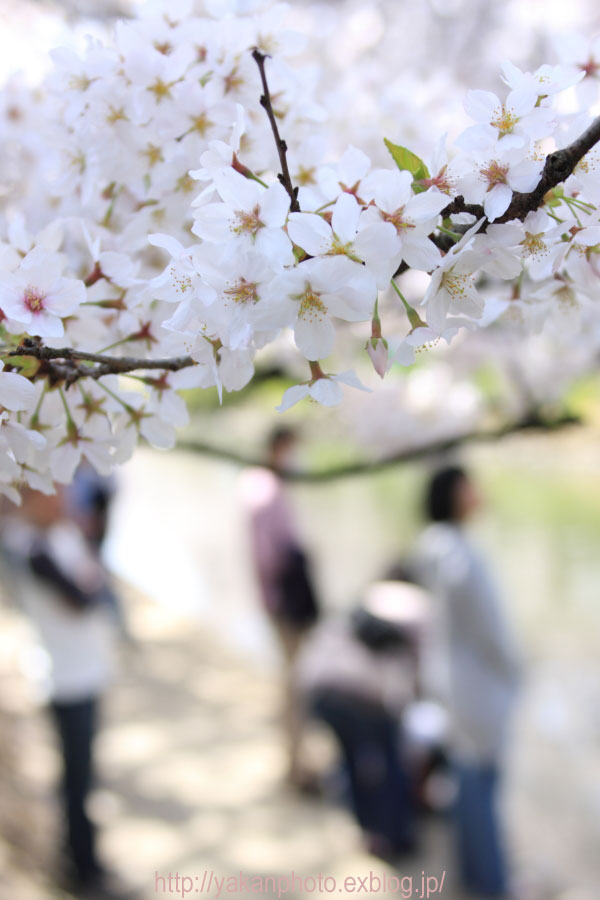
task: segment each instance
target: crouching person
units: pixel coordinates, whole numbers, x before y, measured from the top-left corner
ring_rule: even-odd
[[[339,745],[348,781],[353,810],[362,829],[367,848],[376,855],[388,858],[411,852],[416,846],[416,815],[415,788],[405,756],[401,719],[405,706],[416,696],[417,668],[413,637],[403,618],[403,604],[397,600],[403,588],[390,583],[381,583],[373,586],[363,604],[351,614],[330,619],[317,626],[300,655],[296,671],[296,688],[303,698],[307,714],[321,720],[332,730]],[[410,586],[410,591],[419,592],[418,588]]]

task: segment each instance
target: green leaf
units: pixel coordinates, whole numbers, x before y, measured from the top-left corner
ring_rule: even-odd
[[[385,145],[399,169],[409,171],[413,176],[416,181],[430,178],[430,174],[426,165],[418,156],[411,151],[384,138]]]

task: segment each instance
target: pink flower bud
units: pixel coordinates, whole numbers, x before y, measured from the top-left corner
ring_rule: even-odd
[[[383,379],[386,373],[388,366],[388,353],[387,342],[382,338],[370,339],[367,343],[367,351],[375,370],[379,376]]]

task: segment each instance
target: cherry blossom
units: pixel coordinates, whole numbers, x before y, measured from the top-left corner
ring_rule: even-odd
[[[198,237],[210,242],[221,243],[231,239],[246,247],[252,246],[258,252],[272,260],[274,266],[290,265],[294,261],[291,243],[282,229],[285,223],[289,207],[289,199],[282,185],[277,182],[265,190],[256,182],[248,179],[231,168],[225,168],[215,174],[213,184],[223,202],[201,205],[195,212],[192,230]]]
[[[375,274],[379,288],[386,287],[396,267],[399,254],[399,242],[392,224],[382,221],[370,223],[365,219],[361,220],[361,208],[355,197],[351,194],[344,192],[338,198],[331,212],[331,225],[326,221],[324,217],[309,213],[293,213],[289,216],[288,233],[293,242],[311,256],[329,256],[344,255],[357,262],[363,262]]]
[[[74,312],[85,298],[85,286],[81,281],[61,276],[62,267],[60,258],[56,255],[47,254],[42,248],[35,248],[25,256],[20,265],[15,271],[0,276],[0,305],[6,316],[26,326],[28,333],[42,337],[61,337],[64,333],[62,318]]]
[[[468,203],[482,203],[488,221],[493,221],[507,211],[514,191],[525,193],[532,191],[537,185],[541,176],[543,165],[541,160],[529,159],[524,156],[523,151],[518,149],[500,154],[477,154],[468,165],[468,174],[457,177],[457,189]]]
[[[468,249],[471,239],[484,221],[480,219],[446,255],[439,266],[433,272],[429,286],[423,299],[423,303],[427,311],[427,323],[440,332],[449,313],[476,319],[482,316],[485,303],[483,296],[478,292],[474,275],[480,263],[480,255]]]
[[[441,253],[429,237],[437,222],[438,215],[448,202],[448,196],[435,188],[415,195],[412,190],[412,177],[408,171],[378,170],[368,177],[365,189],[367,197],[374,200],[375,206],[368,209],[365,215],[371,218],[378,218],[395,229],[398,237],[398,249],[394,262],[396,268],[403,259],[410,267],[430,271],[440,263]]]
[[[258,320],[265,326],[293,327],[295,342],[301,353],[309,360],[317,360],[326,357],[332,352],[336,333],[334,320],[338,318],[350,322],[358,322],[370,319],[377,293],[375,279],[367,269],[343,255],[308,260],[274,279]]]
[[[465,130],[457,141],[457,146],[465,150],[483,151],[497,144],[502,151],[514,148],[522,148],[552,131],[554,113],[550,108],[537,106],[538,94],[533,88],[510,91],[505,101],[491,92],[479,90],[468,91],[465,103],[465,111],[477,124]]]
[[[296,380],[281,400],[282,412],[304,397],[326,407],[354,401],[343,385],[363,389],[358,374],[387,394],[389,377],[412,412],[397,421],[419,425],[437,375],[413,376],[432,359],[452,351],[455,366],[465,365],[486,346],[519,359],[534,356],[547,374],[552,346],[557,360],[569,359],[568,340],[585,347],[584,363],[570,363],[568,376],[544,380],[562,383],[596,359],[600,334],[596,299],[600,274],[600,202],[597,104],[600,84],[600,45],[586,36],[561,35],[553,55],[531,71],[504,61],[496,92],[468,90],[464,109],[473,122],[455,139],[462,88],[432,64],[418,63],[419,37],[429,32],[426,5],[412,11],[410,63],[397,67],[399,27],[384,29],[379,10],[356,10],[343,22],[337,9],[307,3],[302,12],[267,2],[151,0],[104,37],[53,51],[52,71],[33,90],[15,76],[0,93],[0,115],[6,137],[0,151],[0,491],[16,501],[22,483],[50,492],[54,481],[68,481],[83,457],[103,473],[130,457],[139,439],[161,448],[172,447],[189,414],[180,392],[191,387],[222,393],[243,389],[263,360],[275,361]],[[367,48],[354,54],[348,36],[357,25]],[[443,108],[431,101],[434,92],[445,98]]]
[[[351,370],[334,375],[322,375],[311,382],[294,386],[285,391],[281,404],[277,409],[281,412],[285,412],[303,399],[308,398],[316,401],[324,406],[335,406],[342,400],[342,385],[347,385],[362,391],[369,391]]]

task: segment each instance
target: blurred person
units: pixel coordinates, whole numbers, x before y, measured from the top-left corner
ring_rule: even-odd
[[[101,475],[84,459],[77,469],[71,483],[66,487],[68,508],[69,513],[78,524],[91,546],[95,548],[100,552],[108,530],[110,511],[117,489],[115,475]]]
[[[495,583],[487,563],[467,533],[466,525],[481,505],[480,495],[473,481],[461,467],[453,466],[438,470],[431,479],[425,497],[425,511],[430,522],[420,538],[417,555],[420,562],[422,581],[437,599],[437,651],[430,667],[431,683],[444,694],[450,721],[450,745],[457,781],[456,821],[460,869],[464,885],[474,895],[499,898],[509,896],[507,867],[497,810],[497,790],[520,678],[520,661]]]
[[[66,488],[66,511],[68,515],[79,528],[87,541],[91,553],[95,555],[99,565],[103,566],[102,553],[104,542],[108,531],[111,507],[117,492],[117,483],[114,475],[101,475],[84,459],[77,469],[71,482]],[[121,639],[130,645],[134,644],[124,612],[112,580],[106,572],[106,581],[104,589],[105,601],[111,606]]]
[[[417,647],[422,619],[424,592],[415,586],[380,582],[370,588],[363,603],[351,613],[330,617],[317,626],[299,655],[296,671],[296,688],[304,703],[307,715],[324,722],[333,732],[341,750],[352,806],[370,852],[386,859],[413,851],[416,846],[416,786],[406,751],[402,723],[403,713],[415,696],[417,684]]]
[[[284,724],[288,747],[288,781],[299,788],[311,787],[311,780],[300,761],[301,721],[292,686],[293,666],[305,636],[318,617],[318,604],[303,543],[295,524],[292,509],[286,494],[281,473],[291,470],[298,441],[297,433],[289,427],[277,427],[268,439],[267,467],[255,467],[244,471],[241,481],[241,496],[248,524],[251,554],[263,606],[276,636],[284,664]]]
[[[101,697],[112,677],[114,649],[114,612],[104,570],[76,524],[67,517],[67,497],[65,489],[59,486],[55,494],[48,496],[32,490],[23,491],[23,503],[20,513],[4,520],[3,548],[10,564],[18,599],[37,632],[48,665],[43,686],[59,742],[63,767],[61,797],[66,827],[66,845],[70,867],[67,875],[80,892],[101,887],[104,873],[97,856],[95,830],[86,810],[87,799],[94,780],[93,743],[97,728]]]

